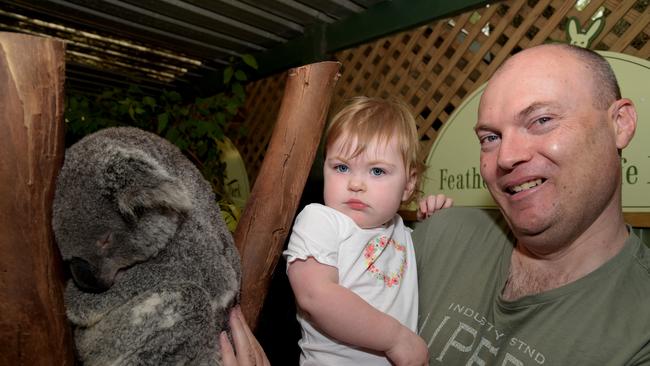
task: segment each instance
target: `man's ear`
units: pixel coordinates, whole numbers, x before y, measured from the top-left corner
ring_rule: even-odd
[[[632,101],[626,98],[623,98],[613,103],[610,107],[609,114],[614,126],[616,137],[616,145],[619,150],[625,148],[630,142],[635,133],[637,122],[637,115],[635,107]]]
[[[173,177],[156,161],[140,150],[116,147],[108,153],[103,175],[104,185],[115,198],[121,213],[127,216],[135,217],[138,210],[158,207],[168,209],[180,213],[186,213],[191,207],[191,199],[187,190],[179,180]]]
[[[409,200],[412,196],[414,192],[416,187],[417,177],[417,173],[415,169],[411,167],[407,173],[408,175],[406,185],[403,193],[402,200],[403,202]]]

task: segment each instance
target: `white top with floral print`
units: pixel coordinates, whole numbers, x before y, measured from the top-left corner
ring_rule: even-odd
[[[310,204],[303,209],[296,219],[287,249],[283,254],[289,264],[297,259],[312,257],[319,262],[337,268],[340,285],[349,289],[376,308],[392,316],[415,332],[417,324],[418,302],[416,264],[410,228],[406,227],[398,214],[382,228],[362,229],[349,217],[331,208],[318,204]],[[302,350],[300,365],[391,365],[386,356],[361,350],[339,342],[318,331],[298,312],[297,318],[302,327],[302,338],[299,343]]]

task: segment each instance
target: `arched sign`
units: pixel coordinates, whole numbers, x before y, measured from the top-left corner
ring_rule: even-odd
[[[479,160],[480,148],[473,129],[476,122],[479,100],[486,83],[466,98],[454,112],[441,130],[431,150],[427,160],[428,169],[423,186],[424,193],[443,193],[453,198],[455,205],[488,208],[497,208],[479,174]],[[622,153],[623,209],[625,213],[644,213],[646,226],[650,223],[650,106],[647,87],[650,83],[650,62],[633,56],[611,52],[599,52],[609,61],[617,77],[623,96],[631,99],[636,105],[638,116],[637,130],[631,144]]]

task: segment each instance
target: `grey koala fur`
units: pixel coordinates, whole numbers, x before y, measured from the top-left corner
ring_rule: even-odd
[[[238,302],[240,282],[240,260],[232,238],[220,215],[211,187],[187,158],[171,143],[151,133],[134,128],[122,127],[106,129],[85,137],[66,151],[64,164],[57,179],[53,209],[53,230],[62,258],[70,263],[71,280],[67,283],[64,295],[67,317],[73,325],[77,356],[84,365],[220,365],[218,334],[226,327],[229,311]]]

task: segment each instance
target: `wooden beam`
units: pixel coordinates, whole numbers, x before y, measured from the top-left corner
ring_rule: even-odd
[[[61,41],[18,34],[0,33],[0,120],[2,124],[0,131],[0,349],[0,365],[73,365],[73,359],[71,335],[65,316],[62,293],[63,279],[59,254],[54,242],[51,227],[52,203],[56,176],[62,164],[64,147],[63,111],[64,58],[65,46]]]
[[[263,305],[273,271],[277,263],[295,215],[324,127],[329,106],[339,74],[340,62],[322,62],[289,70],[284,94],[273,133],[262,166],[234,235],[235,241],[242,258],[242,285],[241,302],[243,313],[253,329],[257,324],[259,313]]]

